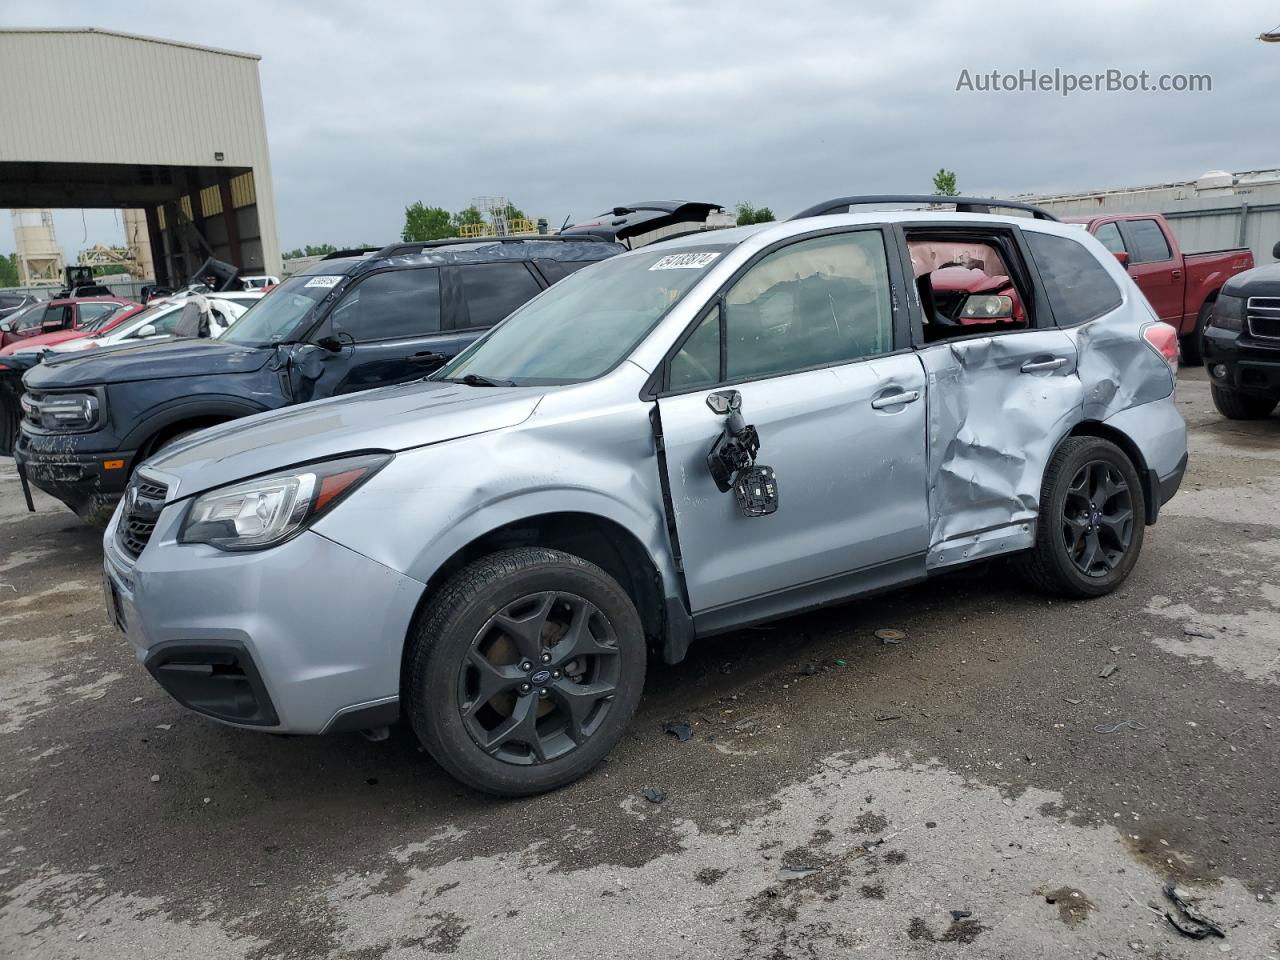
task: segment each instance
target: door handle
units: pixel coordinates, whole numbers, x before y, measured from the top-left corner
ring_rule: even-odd
[[[419,363],[441,361],[449,359],[448,355],[436,352],[425,351],[411,355],[408,359],[410,362]]]
[[[920,390],[908,390],[880,396],[872,400],[870,404],[873,409],[879,410],[914,402],[920,398]]]
[[[1068,363],[1068,359],[1064,357],[1057,357],[1052,359],[1037,361],[1029,361],[1024,363],[1020,368],[1020,373],[1031,373],[1055,370],[1064,366]]]
[[[1173,269],[1170,274],[1172,279],[1180,279],[1182,275],[1182,271],[1179,269]]]

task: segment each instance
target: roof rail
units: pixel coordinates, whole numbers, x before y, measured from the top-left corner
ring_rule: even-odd
[[[576,242],[609,242],[608,238],[589,234],[570,235],[566,236],[547,234],[521,234],[467,238],[459,237],[417,242],[399,242],[378,249],[378,256],[389,256],[415,253],[427,249],[438,247],[466,245],[479,245],[499,243],[517,243],[529,241]]]
[[[957,213],[989,213],[992,207],[1021,210],[1032,214],[1033,218],[1057,222],[1058,218],[1044,209],[1018,201],[956,196],[928,195],[867,195],[836,198],[812,206],[789,218],[794,220],[850,211],[851,206],[881,204],[941,204],[954,205]]]
[[[359,247],[340,250],[337,250],[322,257],[322,261],[360,256],[378,251],[381,247]]]

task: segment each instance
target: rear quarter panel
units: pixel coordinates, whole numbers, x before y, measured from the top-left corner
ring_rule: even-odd
[[[1185,255],[1186,286],[1183,322],[1180,329],[1181,333],[1190,332],[1197,321],[1201,306],[1211,297],[1215,297],[1227,280],[1231,277],[1253,267],[1254,259],[1251,251],[1245,250],[1214,252]]]

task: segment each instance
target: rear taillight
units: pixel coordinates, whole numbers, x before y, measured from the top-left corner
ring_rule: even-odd
[[[1144,326],[1141,331],[1143,339],[1162,357],[1176,376],[1179,355],[1178,336],[1176,329],[1170,325],[1162,322],[1153,322]]]

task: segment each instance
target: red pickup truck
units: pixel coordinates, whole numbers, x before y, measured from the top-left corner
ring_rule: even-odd
[[[1196,366],[1202,362],[1202,335],[1212,304],[1227,279],[1254,266],[1253,254],[1247,247],[1183,254],[1165,218],[1155,213],[1117,214],[1092,217],[1063,217],[1064,222],[1081,224],[1123,262],[1161,320],[1175,327],[1179,332],[1183,364]]]

